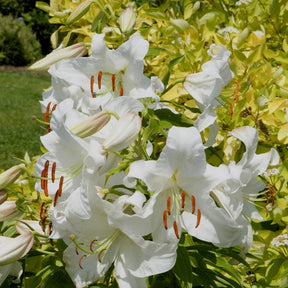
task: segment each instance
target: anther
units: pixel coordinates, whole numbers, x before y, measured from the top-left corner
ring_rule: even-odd
[[[46,133],[48,134],[50,131],[50,127],[49,123],[46,127]]]
[[[174,231],[177,238],[177,239],[181,238],[179,236],[178,229],[176,221],[174,221],[173,224]]]
[[[191,199],[191,206],[192,210],[191,211],[193,215],[195,211],[195,198],[192,194]]]
[[[102,84],[101,86],[102,76],[102,72],[101,70],[98,74],[98,88],[100,91]]]
[[[119,96],[123,96],[124,95],[124,91],[122,87],[121,87],[119,91]]]
[[[54,197],[54,199],[53,203],[54,207],[56,206],[58,199],[60,195],[59,196],[60,192],[59,194],[59,189],[58,189]]]
[[[167,210],[164,210],[163,215],[163,221],[164,227],[167,231],[168,228],[167,223]]]
[[[44,120],[46,123],[49,117],[49,114],[50,110],[51,102],[49,102],[46,108],[46,110],[44,116]]]
[[[167,199],[167,210],[169,216],[171,213],[171,198],[170,195]]]
[[[95,239],[91,241],[89,247],[91,252],[93,253],[94,252],[93,249],[93,244],[98,240],[96,239]]]
[[[46,216],[45,213],[44,208],[45,202],[42,202],[40,205],[40,211],[39,212],[40,218],[42,218]]]
[[[62,189],[64,178],[62,175],[60,178],[58,192],[59,190],[59,197],[63,196],[62,195]]]
[[[84,258],[88,255],[83,254],[85,255],[81,255],[83,256],[79,257],[78,264],[80,268],[80,269],[84,269],[83,268],[81,261],[82,263],[83,258]]]
[[[52,222],[50,222],[48,226],[48,235],[51,235],[52,233]]]
[[[182,190],[181,195],[181,208],[180,212],[183,213],[185,205],[185,196],[186,194],[184,190]]]
[[[102,253],[106,250],[105,248],[101,250],[98,254],[98,260],[101,264],[102,263],[101,258]]]
[[[56,163],[55,161],[52,165],[52,170],[51,175],[52,183],[54,183],[55,179],[56,164]]]
[[[58,104],[54,104],[51,110],[52,113],[55,109],[56,109],[57,105]]]
[[[197,209],[197,221],[195,227],[196,228],[199,226],[201,218],[201,213],[200,209]]]
[[[111,75],[112,85],[112,90],[114,93],[115,89],[115,74],[113,74]]]

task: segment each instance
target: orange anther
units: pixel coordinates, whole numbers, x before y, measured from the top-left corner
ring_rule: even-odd
[[[192,210],[191,211],[193,215],[195,211],[195,201],[196,203],[195,198],[192,194],[191,199],[191,206]]]
[[[55,179],[56,164],[56,163],[55,161],[52,165],[52,169],[51,174],[52,183],[54,183]]]
[[[62,189],[64,178],[62,175],[60,178],[58,192],[59,190],[59,197],[63,196],[62,195]]]
[[[185,198],[186,194],[184,190],[182,190],[181,193],[181,214],[184,210],[185,204]]]
[[[115,90],[115,74],[113,74],[111,75],[112,85],[112,89],[114,93]]]
[[[79,264],[80,269],[83,269],[82,263],[81,263],[84,257],[86,257],[86,255],[82,255],[79,259],[78,262],[78,266]]]
[[[101,86],[102,76],[102,72],[101,70],[98,74],[98,88],[100,91],[102,84]]]
[[[181,238],[179,236],[178,229],[176,221],[174,221],[173,224],[174,231],[177,238],[177,239]]]
[[[171,213],[171,198],[170,195],[167,199],[167,210],[169,216]]]
[[[163,221],[164,227],[167,231],[168,228],[167,223],[167,210],[164,210],[163,215]]]
[[[123,88],[121,87],[119,91],[119,96],[123,96],[124,92]]]
[[[199,226],[201,218],[201,213],[200,209],[197,209],[197,221],[195,227],[196,228]]]

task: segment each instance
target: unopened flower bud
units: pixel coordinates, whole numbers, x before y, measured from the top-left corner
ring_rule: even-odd
[[[0,204],[4,203],[6,201],[8,197],[7,192],[4,190],[0,190]]]
[[[88,118],[76,125],[70,129],[71,132],[79,137],[84,138],[92,135],[102,129],[109,121],[111,117],[111,115],[106,111],[102,111]]]
[[[42,59],[38,61],[29,67],[28,70],[37,71],[41,71],[48,70],[50,66],[61,60],[70,58],[79,57],[83,56],[87,51],[86,47],[85,47],[83,42],[82,42],[63,48],[57,49],[53,51],[45,57]]]
[[[136,21],[136,15],[134,11],[133,7],[128,7],[128,8],[124,10],[121,14],[119,18],[119,22],[121,31],[126,34],[130,33],[133,29]]]
[[[19,164],[21,165],[16,165],[1,173],[0,176],[0,190],[4,189],[6,187],[14,182],[21,174],[21,168],[25,165],[23,164]]]
[[[103,149],[107,151],[118,151],[123,149],[130,145],[136,138],[141,128],[141,119],[137,114],[133,113],[128,113],[123,116],[122,116],[114,127],[113,131],[111,131],[110,136],[104,141],[103,145]]]
[[[92,4],[90,0],[85,0],[76,7],[66,20],[66,24],[68,25],[78,20],[88,12],[90,8],[91,3]]]
[[[20,212],[17,208],[16,202],[14,201],[6,201],[0,205],[0,221],[3,221],[11,219],[17,216]]]
[[[27,232],[22,234],[17,237],[13,238],[2,236],[0,236],[0,265],[6,265],[14,262],[25,256],[29,251],[33,245],[34,240],[33,235],[31,232]]]

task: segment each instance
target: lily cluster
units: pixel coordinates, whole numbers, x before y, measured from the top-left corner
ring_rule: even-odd
[[[67,246],[63,255],[66,269],[77,288],[84,287],[98,280],[104,279],[105,273],[111,270],[120,287],[146,287],[146,277],[171,270],[176,261],[178,244],[182,235],[187,234],[220,247],[241,246],[243,253],[247,252],[252,244],[253,236],[249,218],[262,219],[254,204],[258,194],[266,186],[257,177],[265,172],[267,168],[278,164],[279,156],[274,149],[262,154],[256,154],[258,139],[257,130],[251,127],[239,127],[229,134],[244,143],[246,149],[240,161],[215,166],[207,162],[205,150],[214,143],[217,132],[217,117],[214,110],[220,106],[219,96],[223,87],[229,83],[233,76],[228,64],[230,52],[220,45],[212,45],[208,52],[212,59],[204,64],[201,72],[187,75],[183,84],[188,93],[194,98],[201,113],[191,127],[172,126],[162,130],[158,129],[155,112],[164,108],[177,115],[173,108],[164,106],[160,99],[164,88],[158,77],[145,77],[143,61],[150,45],[137,32],[115,50],[106,48],[103,34],[96,34],[92,41],[92,55],[59,61],[49,69],[52,79],[52,88],[43,94],[42,108],[48,133],[40,138],[47,152],[40,157],[35,166],[37,176],[36,189],[52,199],[48,214],[50,223],[43,217],[42,225],[44,231],[47,224],[51,227],[50,239],[63,239]],[[204,144],[200,133],[210,127],[209,138]],[[156,136],[164,139],[163,149],[157,154],[159,142],[154,141]]]

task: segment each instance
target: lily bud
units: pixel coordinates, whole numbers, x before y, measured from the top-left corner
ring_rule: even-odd
[[[66,24],[68,25],[76,21],[86,14],[89,10],[90,9],[90,5],[92,4],[90,0],[85,0],[76,7],[66,20]]]
[[[83,42],[82,42],[63,48],[57,49],[53,51],[45,57],[42,59],[38,61],[29,67],[28,70],[35,71],[41,71],[48,70],[50,66],[61,60],[70,58],[79,57],[83,56],[87,51],[86,47],[85,47]]]
[[[17,237],[13,238],[2,236],[0,236],[0,266],[10,264],[18,260],[26,255],[29,251],[33,245],[34,239],[33,234],[30,232],[26,232]]]
[[[0,205],[6,201],[8,197],[7,192],[4,190],[0,190]]]
[[[0,205],[0,221],[3,221],[11,219],[18,215],[20,212],[17,208],[17,206],[15,201],[6,201]]]
[[[4,189],[6,187],[14,182],[21,174],[21,168],[25,165],[23,164],[19,164],[21,165],[16,165],[12,167],[0,174],[0,190]]]
[[[110,137],[107,137],[103,144],[103,149],[107,151],[118,151],[123,149],[130,145],[136,138],[141,128],[141,119],[137,114],[133,113],[128,113],[121,117],[110,134]]]
[[[106,111],[102,111],[88,118],[76,125],[70,129],[71,132],[79,137],[84,138],[92,135],[102,129],[109,121],[111,117],[111,115]]]
[[[119,22],[121,31],[125,34],[129,34],[133,29],[136,21],[136,14],[134,11],[133,7],[128,7],[128,8],[124,10],[121,14],[119,18]]]

